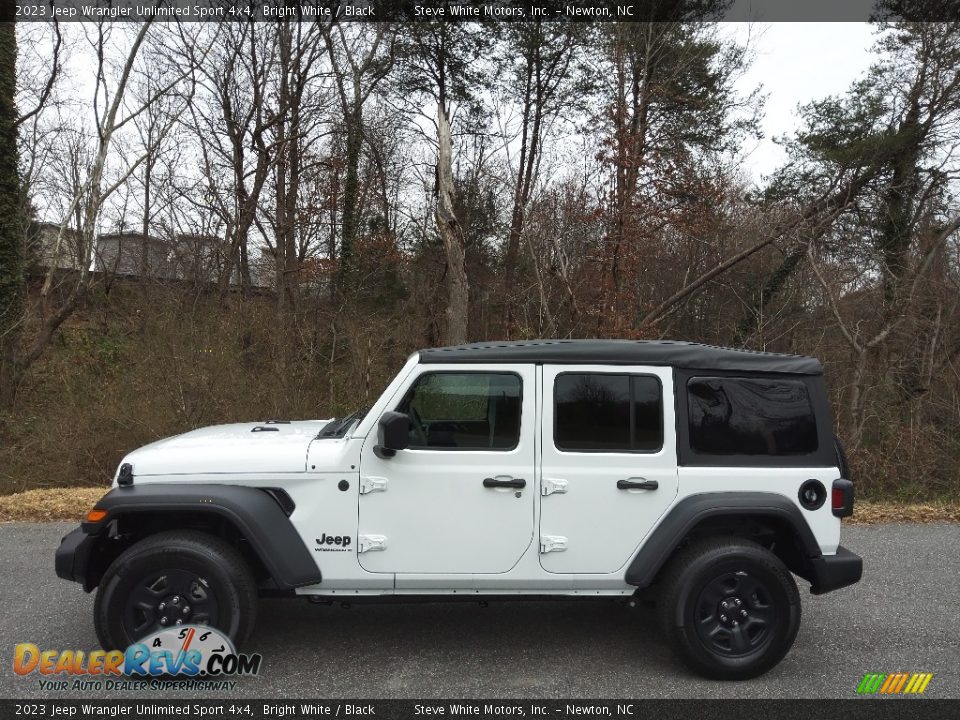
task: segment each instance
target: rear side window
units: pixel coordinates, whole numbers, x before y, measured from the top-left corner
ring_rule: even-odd
[[[587,452],[657,452],[663,445],[662,394],[660,382],[656,377],[620,374],[584,373],[564,373],[556,378],[554,390],[555,403],[554,438],[556,447],[561,450]]]
[[[800,380],[769,380],[723,377],[694,377],[687,382],[690,446],[695,453],[715,455],[753,455],[776,456],[803,455],[815,452],[818,446],[817,431],[814,412],[806,385]]]

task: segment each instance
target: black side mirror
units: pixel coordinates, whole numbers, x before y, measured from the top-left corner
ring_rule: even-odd
[[[406,449],[409,445],[409,433],[411,422],[409,416],[403,413],[390,411],[384,413],[381,417],[378,424],[378,444],[373,448],[376,455],[381,458],[389,458],[395,456],[397,450]]]

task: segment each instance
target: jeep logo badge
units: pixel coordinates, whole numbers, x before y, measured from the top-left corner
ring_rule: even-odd
[[[320,551],[343,551],[348,549],[352,542],[352,537],[348,535],[329,535],[325,533],[315,540],[318,546],[315,550]]]

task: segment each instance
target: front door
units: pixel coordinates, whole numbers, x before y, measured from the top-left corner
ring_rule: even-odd
[[[489,369],[465,369],[463,365],[436,365],[419,369],[400,393],[392,409],[411,417],[410,446],[391,457],[380,457],[373,451],[378,439],[376,425],[364,443],[361,459],[358,554],[359,563],[366,571],[425,574],[502,573],[511,569],[529,547],[534,533],[536,391],[534,366],[493,366]]]
[[[672,371],[667,367],[545,366],[543,372],[542,464],[540,538],[542,568],[553,573],[614,573],[629,561],[642,540],[677,496],[678,487]]]

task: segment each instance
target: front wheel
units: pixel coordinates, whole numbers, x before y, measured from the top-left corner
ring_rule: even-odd
[[[198,624],[214,627],[226,634],[239,646],[246,640],[254,625],[257,607],[257,588],[248,566],[236,549],[218,537],[198,531],[168,531],[149,536],[128,548],[108,568],[99,586],[94,606],[95,631],[103,648],[124,650],[131,644],[156,631],[181,624]]]
[[[691,668],[709,678],[724,680],[741,680],[759,676],[774,667],[791,648],[799,628],[801,608],[798,590],[789,570],[776,556],[756,543],[734,537],[708,539],[691,545],[673,558],[663,584],[659,604],[662,624],[676,649]]]

